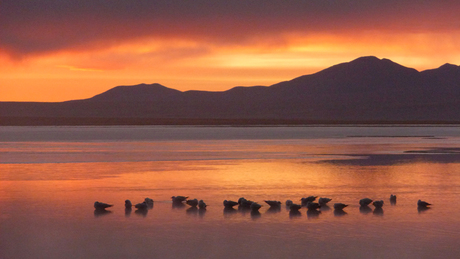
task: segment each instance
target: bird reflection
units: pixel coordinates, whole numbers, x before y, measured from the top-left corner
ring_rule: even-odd
[[[251,208],[247,206],[240,206],[242,205],[238,206],[238,212],[239,212],[244,215],[245,214],[251,211]]]
[[[185,208],[185,204],[181,202],[173,202],[172,204],[172,208],[175,209],[181,209]]]
[[[297,210],[292,210],[289,212],[289,216],[292,220],[292,218],[297,218],[301,216],[301,212]]]
[[[198,208],[194,206],[193,206],[191,207],[190,207],[187,209],[186,210],[187,215],[197,215],[198,213]]]
[[[334,212],[334,216],[337,217],[341,217],[347,215],[347,211],[346,213],[344,210],[340,209],[335,209]]]
[[[432,209],[429,207],[418,206],[417,209],[418,213],[422,213],[427,212],[425,211]]]
[[[383,216],[384,211],[383,210],[381,207],[376,207],[373,212],[373,214],[379,216]]]
[[[98,217],[110,214],[111,213],[113,212],[108,210],[102,209],[95,209],[94,212],[94,216],[97,217]]]
[[[198,210],[198,214],[201,218],[202,217],[204,216],[206,212],[206,208],[199,208]]]
[[[230,207],[226,207],[223,209],[223,213],[226,214],[234,214],[238,212],[239,211],[235,209]]]
[[[146,217],[148,212],[148,209],[147,208],[143,209],[145,208],[142,208],[135,210],[135,214],[139,216]]]
[[[252,219],[257,219],[261,217],[261,213],[257,210],[252,210],[250,214]]]
[[[319,216],[321,213],[321,211],[316,210],[312,209],[308,209],[307,212],[307,217],[310,218],[315,218],[319,217]]]
[[[127,208],[129,207],[125,208],[125,215],[126,217],[130,217],[132,210],[132,208],[131,207]]]
[[[360,213],[364,214],[368,214],[372,212],[372,209],[368,206],[360,206],[359,210],[360,212]]]
[[[323,204],[323,206],[322,204],[320,208],[321,210],[322,211],[327,211],[331,210],[330,206],[329,206],[325,204]]]
[[[281,208],[279,207],[269,207],[271,208],[267,209],[266,213],[271,214],[275,213],[279,213],[281,210]]]

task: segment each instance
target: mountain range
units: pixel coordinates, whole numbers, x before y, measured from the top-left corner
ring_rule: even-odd
[[[157,84],[142,84],[130,86],[118,86],[91,98],[54,103],[26,102],[0,102],[0,125],[60,125],[103,124],[300,124],[319,123],[323,124],[344,123],[460,123],[460,66],[446,64],[436,69],[421,71],[402,66],[390,60],[371,56],[358,58],[350,62],[338,64],[313,74],[301,76],[294,79],[269,86],[235,87],[229,90],[220,92],[200,91],[180,91]]]

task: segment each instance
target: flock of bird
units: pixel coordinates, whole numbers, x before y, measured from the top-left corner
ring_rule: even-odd
[[[307,207],[307,213],[313,213],[318,212],[329,203],[332,199],[324,197],[320,197],[316,203],[317,196],[310,196],[300,199],[300,204],[296,204],[291,200],[287,200],[285,203],[287,209],[292,213],[298,213],[302,207]],[[223,201],[224,209],[233,211],[235,206],[238,206],[238,208],[251,210],[253,212],[258,212],[262,205],[256,202],[240,197],[238,201],[226,200]],[[194,208],[198,208],[201,210],[206,210],[207,205],[203,200],[189,199],[185,196],[171,196],[172,200],[173,206],[185,206],[184,203]],[[125,209],[130,211],[133,207],[142,212],[153,208],[154,202],[151,198],[146,198],[143,202],[133,205],[130,200],[125,200]],[[369,198],[364,198],[359,200],[360,210],[371,210],[368,206],[372,204],[376,210],[381,210],[384,204],[384,200],[373,200]],[[112,207],[114,205],[95,201],[94,206],[95,210],[104,212],[108,208]],[[270,206],[270,209],[281,209],[282,201],[270,200],[263,201]],[[334,203],[333,207],[336,213],[345,213],[343,210],[350,205],[342,203]],[[418,199],[417,205],[419,210],[427,209],[432,204]],[[390,194],[390,204],[396,204],[396,195]]]

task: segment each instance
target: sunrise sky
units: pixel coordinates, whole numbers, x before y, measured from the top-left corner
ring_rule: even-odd
[[[403,65],[421,70],[435,68],[445,63],[460,64],[460,1],[389,0],[381,1],[357,0],[352,1],[324,0],[304,1],[254,0],[235,1],[223,0],[204,1],[102,0],[1,0],[0,8],[0,101],[60,101],[88,98],[119,85],[133,85],[141,83],[159,83],[178,90],[198,90],[221,91],[237,86],[269,85],[321,70],[335,64],[350,61],[358,57],[371,55],[392,60]]]

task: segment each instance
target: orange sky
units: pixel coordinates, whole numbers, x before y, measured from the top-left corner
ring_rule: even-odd
[[[88,1],[84,3],[68,0],[20,1],[6,0],[0,6],[0,101],[60,101],[88,98],[119,85],[133,85],[141,83],[158,83],[181,91],[192,90],[222,91],[237,86],[268,85],[318,71],[338,63],[347,62],[359,57],[372,55],[381,58],[388,58],[403,65],[421,70],[435,68],[445,63],[460,64],[460,20],[457,15],[460,5],[451,1],[421,2],[415,1],[371,3],[363,0],[348,1],[247,1],[118,1],[109,3],[105,1]]]

